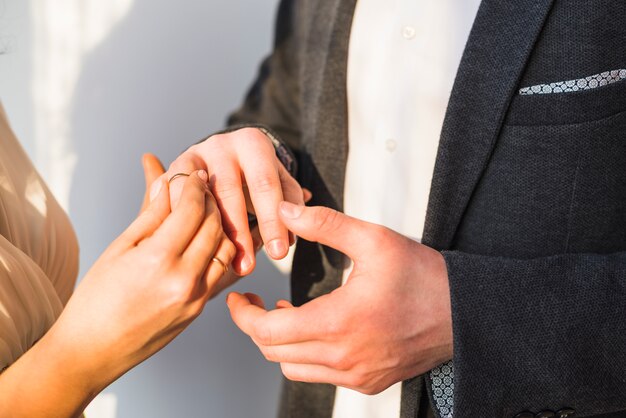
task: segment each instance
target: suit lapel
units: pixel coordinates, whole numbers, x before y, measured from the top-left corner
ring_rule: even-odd
[[[438,249],[447,249],[451,247],[457,229],[474,190],[488,162],[499,134],[509,104],[517,89],[520,78],[554,0],[483,0],[470,35],[455,81],[443,126],[430,195],[424,233],[424,243]]]
[[[310,97],[306,97],[312,104],[305,118],[305,123],[309,122],[305,130],[310,135],[309,148],[321,183],[327,196],[319,196],[321,204],[340,209],[343,205],[344,172],[347,159],[348,145],[347,85],[346,83],[350,30],[357,0],[328,0],[320,2],[311,1],[311,6],[316,10],[310,12],[314,17],[309,33],[306,50],[308,54],[304,71]]]

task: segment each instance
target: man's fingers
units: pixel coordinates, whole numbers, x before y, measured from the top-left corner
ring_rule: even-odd
[[[324,366],[339,370],[346,370],[352,368],[353,362],[344,357],[341,347],[327,342],[319,341],[307,341],[300,343],[283,345],[265,346],[261,345],[259,348],[266,360],[277,363],[306,364]]]
[[[292,303],[286,300],[280,300],[276,302],[276,307],[277,309],[288,308],[293,308],[294,306]]]
[[[167,184],[164,179],[158,179],[154,184],[157,194],[154,198],[137,218],[115,241],[112,245],[122,245],[124,249],[135,246],[142,240],[151,236],[161,225],[170,213],[169,196]]]
[[[284,199],[281,180],[277,168],[278,163],[272,160],[260,159],[254,154],[244,154],[241,161],[246,183],[258,222],[259,229],[268,254],[275,259],[282,259],[287,255],[289,244],[288,231],[279,219],[277,211],[278,205]]]
[[[144,175],[146,184],[146,189],[148,190],[153,182],[166,171],[161,162],[155,155],[150,153],[147,153],[142,156],[142,163],[144,171]]]
[[[323,296],[300,307],[287,307],[269,312],[262,308],[258,299],[252,300],[250,296],[241,295],[237,293],[231,293],[227,301],[233,320],[240,329],[254,340],[257,345],[268,346],[290,344],[316,340],[325,340],[332,337],[334,333],[334,321],[331,317],[333,310],[328,305],[328,295]]]
[[[148,153],[143,155],[142,160],[142,164],[144,173],[145,185],[145,192],[144,197],[140,211],[140,213],[144,211],[148,206],[151,200],[150,197],[151,186],[165,171],[159,159],[152,154]]]
[[[227,297],[227,304],[232,318],[236,325],[247,335],[251,337],[255,336],[254,323],[262,320],[267,311],[250,301],[249,297],[232,291]]]
[[[375,233],[383,231],[382,227],[362,221],[356,219],[326,207],[308,207],[296,205],[289,202],[281,202],[279,208],[281,219],[288,228],[299,236],[309,241],[318,242],[336,249],[342,252],[352,259],[357,259],[364,249],[370,249],[378,243],[378,237]]]
[[[278,171],[280,181],[283,194],[284,200],[298,205],[303,205],[305,202],[304,198],[305,196],[303,190],[298,183],[287,171],[281,164]]]
[[[282,189],[284,200],[299,205],[304,205],[305,201],[305,196],[304,191],[297,182],[287,171],[281,164],[278,171]],[[290,231],[288,231],[289,243],[290,246],[295,243],[295,235]]]
[[[311,383],[327,383],[352,389],[357,389],[356,383],[360,383],[355,380],[351,373],[316,364],[307,364],[281,363],[281,371],[286,378],[293,381]]]
[[[311,200],[313,196],[311,191],[305,188],[302,188],[303,193],[304,197],[304,202],[307,203]]]
[[[237,248],[237,255],[233,263],[233,267],[239,276],[250,274],[255,266],[255,254],[248,224],[248,218],[246,210],[246,204],[241,177],[241,173],[232,162],[227,161],[222,164],[213,167],[211,174],[211,188],[218,204],[222,217],[224,231]]]
[[[253,293],[245,293],[246,298],[253,304],[263,309],[265,309],[265,304],[263,300],[260,296]]]

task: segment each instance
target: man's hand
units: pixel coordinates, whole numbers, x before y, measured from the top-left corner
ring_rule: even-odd
[[[258,128],[245,128],[237,131],[213,136],[201,143],[191,147],[175,160],[164,175],[169,179],[177,173],[189,173],[195,170],[203,169],[209,172],[211,190],[217,201],[222,215],[222,224],[227,235],[236,246],[238,252],[232,266],[238,275],[247,275],[255,268],[255,249],[247,219],[247,212],[256,214],[259,230],[268,254],[275,259],[280,259],[286,256],[289,245],[293,242],[287,229],[278,217],[277,208],[279,203],[284,200],[298,204],[303,204],[303,191],[279,161],[275,154],[275,150],[270,140]],[[174,179],[170,186],[172,207],[175,207],[180,195],[184,181]]]
[[[266,311],[260,298],[256,295],[231,293],[227,301],[233,319],[239,328],[251,337],[268,360],[280,363],[285,376],[294,381],[329,383],[353,389],[368,394],[378,393],[395,383],[423,373],[452,358],[452,332],[451,309],[446,264],[440,253],[383,227],[357,220],[327,208],[318,207],[308,208],[283,202],[279,209],[281,221],[293,232],[305,239],[321,243],[337,249],[352,259],[355,264],[346,284],[333,292],[297,308],[282,300],[274,311]]]
[[[144,212],[148,207],[150,203],[150,190],[153,183],[166,172],[160,160],[154,154],[147,153],[142,156],[142,166],[144,171],[145,185],[146,183],[144,198],[140,210],[140,214]]]

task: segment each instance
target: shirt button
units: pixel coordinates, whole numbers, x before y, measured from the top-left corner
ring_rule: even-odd
[[[414,38],[416,34],[416,30],[415,27],[411,26],[405,26],[402,30],[402,35],[405,39],[409,40]]]
[[[535,418],[555,418],[556,416],[554,412],[552,411],[547,410],[537,413],[535,416]]]
[[[385,147],[389,152],[393,152],[396,150],[397,146],[397,145],[396,141],[392,139],[389,139],[385,141]]]

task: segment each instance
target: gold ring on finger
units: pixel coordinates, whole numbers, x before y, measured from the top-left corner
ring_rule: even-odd
[[[220,264],[223,269],[225,275],[228,271],[228,267],[221,259],[216,256],[212,258],[213,263],[214,262],[218,262],[216,263]]]
[[[191,175],[187,173],[175,173],[168,181],[168,182],[170,185],[172,181],[178,178],[183,177],[188,177]]]

